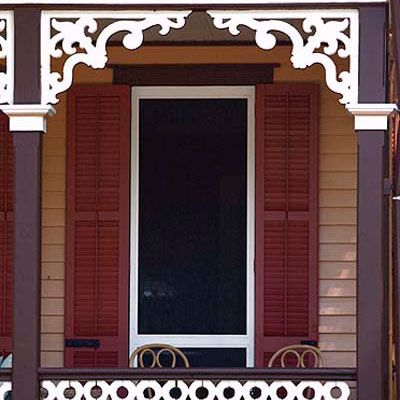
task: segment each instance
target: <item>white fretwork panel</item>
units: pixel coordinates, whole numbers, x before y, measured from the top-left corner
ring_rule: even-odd
[[[81,63],[96,69],[104,68],[108,60],[107,53],[107,42],[117,33],[123,33],[122,44],[126,49],[135,50],[142,45],[144,38],[144,31],[155,26],[160,26],[159,35],[166,35],[173,29],[179,29],[184,26],[190,11],[138,11],[134,12],[114,11],[105,12],[91,11],[70,12],[66,11],[53,12],[45,10],[42,14],[41,48],[42,98],[42,104],[54,104],[58,102],[58,94],[65,91],[71,86],[73,79],[73,71],[76,65]],[[51,58],[63,58],[63,73],[52,70]]]
[[[2,65],[0,72],[0,104],[12,104],[13,102],[14,65],[13,61],[14,57],[14,40],[13,17],[13,13],[10,11],[0,11],[0,61]]]
[[[262,49],[271,51],[278,43],[277,34],[284,34],[285,38],[289,38],[292,44],[291,62],[294,68],[304,69],[315,64],[320,64],[324,67],[327,85],[332,91],[341,95],[340,103],[345,104],[356,104],[358,100],[358,77],[359,25],[358,10],[303,10],[291,10],[277,11],[273,10],[253,11],[208,11],[214,22],[215,27],[219,29],[228,29],[232,35],[239,35],[241,26],[246,26],[255,32],[255,42]],[[336,61],[341,59],[345,59],[348,65],[347,69],[338,69]]]
[[[181,380],[170,380],[163,384],[155,380],[145,380],[137,382],[128,380],[121,380],[110,383],[106,381],[59,381],[55,383],[51,381],[43,381],[42,386],[47,395],[44,400],[79,400],[83,399],[90,400],[118,400],[126,399],[149,400],[149,396],[154,400],[187,400],[211,400],[215,399],[222,400],[257,400],[282,400],[282,388],[287,392],[285,400],[347,400],[350,396],[350,390],[348,384],[344,382],[329,382],[323,383],[316,381],[304,381],[297,383],[290,381],[277,381],[270,383],[262,381],[248,381],[244,383],[235,380],[215,382],[207,380],[199,380],[188,383]],[[255,398],[254,391],[258,392]]]

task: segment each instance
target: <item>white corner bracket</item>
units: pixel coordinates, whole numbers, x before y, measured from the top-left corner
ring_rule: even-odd
[[[398,110],[397,105],[389,103],[377,104],[367,103],[361,104],[348,104],[346,107],[349,112],[354,116],[355,130],[388,130],[388,117],[394,112]]]
[[[42,11],[41,26],[41,64],[42,86],[42,104],[56,104],[59,100],[58,95],[66,90],[72,85],[74,68],[79,64],[84,64],[95,69],[105,68],[108,61],[108,51],[107,44],[110,38],[119,33],[122,33],[122,46],[129,50],[137,50],[143,43],[145,30],[159,25],[159,34],[165,36],[173,29],[179,29],[183,28],[191,11],[87,11],[83,10],[78,12],[65,10],[63,11]],[[63,67],[62,71],[52,70],[52,59],[62,59]]]
[[[38,131],[45,133],[47,130],[47,117],[55,114],[55,109],[51,105],[23,104],[14,104],[12,105],[1,105],[0,108],[9,118],[9,131],[23,132]]]
[[[324,68],[326,83],[329,89],[341,96],[340,103],[345,104],[358,102],[358,66],[359,44],[359,17],[358,10],[342,9],[312,9],[290,10],[256,10],[252,11],[242,10],[225,11],[221,10],[212,10],[207,12],[212,17],[215,28],[226,29],[233,35],[240,35],[242,27],[246,27],[255,32],[254,40],[258,47],[264,50],[272,50],[279,42],[280,34],[286,37],[292,42],[292,47],[290,61],[295,69],[304,69],[318,63]]]

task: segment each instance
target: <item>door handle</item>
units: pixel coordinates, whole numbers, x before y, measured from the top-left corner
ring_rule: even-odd
[[[65,339],[65,347],[68,348],[94,348],[96,349],[100,347],[100,340],[98,339],[80,339],[75,338],[71,339]]]

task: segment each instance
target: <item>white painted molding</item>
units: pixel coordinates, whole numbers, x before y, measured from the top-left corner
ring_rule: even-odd
[[[144,37],[144,31],[151,27],[160,25],[160,35],[167,35],[171,29],[179,29],[183,27],[191,11],[138,11],[134,12],[126,11],[43,11],[41,23],[41,63],[42,85],[42,104],[54,104],[58,102],[58,94],[67,90],[73,82],[73,71],[75,66],[81,63],[96,69],[104,68],[108,60],[107,53],[107,41],[118,32],[124,33],[122,44],[126,49],[135,50],[142,45]],[[62,74],[51,69],[51,59],[65,56]],[[108,24],[99,31],[98,21]]]
[[[347,110],[354,116],[355,126],[355,130],[388,130],[388,117],[394,112],[398,110],[397,105],[395,104],[376,104],[366,103],[364,104],[350,104],[346,106]]]
[[[232,35],[240,35],[240,26],[246,26],[255,31],[255,42],[262,49],[271,51],[277,44],[276,32],[280,32],[286,35],[292,42],[291,62],[294,68],[303,69],[318,63],[324,67],[327,85],[332,91],[341,95],[340,103],[345,104],[358,102],[358,81],[359,25],[358,10],[329,10],[305,9],[297,10],[223,11],[213,10],[207,12],[213,19],[215,26],[219,29],[228,29]],[[339,71],[335,62],[334,57],[348,60],[349,66],[348,70]],[[300,31],[294,24],[294,20],[302,20],[302,28]]]
[[[0,59],[5,61],[5,71],[0,73],[0,105],[5,103],[12,104],[13,102],[14,80],[14,26],[13,11],[0,11]]]
[[[12,131],[22,132],[27,131],[36,131],[47,132],[47,117],[51,116],[55,114],[55,109],[50,105],[22,104],[15,104],[13,105],[2,105],[0,108],[9,118],[9,130]]]

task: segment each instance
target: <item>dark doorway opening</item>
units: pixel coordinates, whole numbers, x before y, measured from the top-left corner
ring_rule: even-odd
[[[246,280],[247,172],[247,99],[140,99],[139,106],[139,300],[138,334],[213,335],[235,335],[246,334]],[[241,355],[240,362],[232,360],[232,366],[243,363]]]

